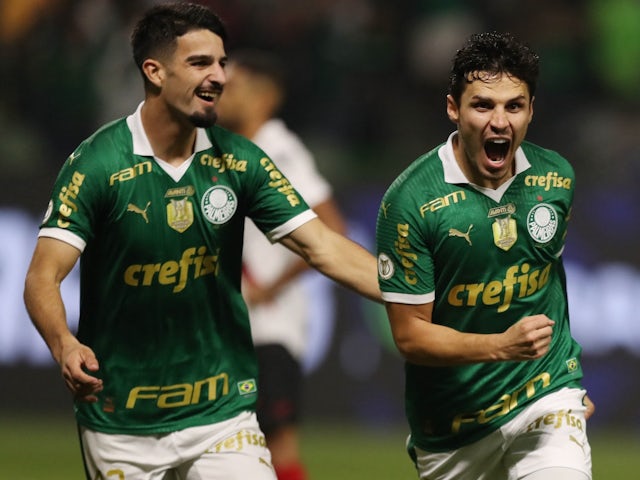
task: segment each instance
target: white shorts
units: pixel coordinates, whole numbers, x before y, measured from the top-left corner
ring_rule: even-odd
[[[586,432],[586,422],[584,416],[586,409],[583,403],[585,390],[564,388],[540,399],[525,409],[516,417],[486,437],[474,443],[453,451],[432,453],[416,448],[416,464],[421,480],[516,480],[545,469],[562,468],[580,472],[579,477],[591,479],[591,453]]]
[[[152,435],[129,435],[100,433],[80,426],[80,436],[87,475],[89,479],[102,478],[106,480],[244,480],[276,480],[265,438],[258,425],[255,413],[245,412],[235,417],[225,421],[209,425],[194,427],[166,434]]]

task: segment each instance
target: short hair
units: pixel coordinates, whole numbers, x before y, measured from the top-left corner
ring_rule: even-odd
[[[531,97],[535,94],[539,72],[539,56],[529,46],[517,39],[510,33],[488,32],[471,35],[462,48],[457,51],[454,57],[450,76],[449,91],[455,101],[459,102],[466,85],[476,80],[484,80],[480,73],[485,72],[491,74],[505,74],[511,77],[516,78],[526,83]]]
[[[222,21],[215,13],[205,6],[186,2],[177,2],[157,5],[149,9],[137,23],[131,35],[131,43],[134,61],[141,71],[143,62],[153,56],[171,54],[177,46],[177,38],[193,30],[206,29],[219,36],[225,42],[227,37],[226,29]]]

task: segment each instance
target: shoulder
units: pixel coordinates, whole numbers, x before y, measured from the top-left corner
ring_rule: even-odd
[[[557,151],[541,147],[541,146],[525,141],[521,146],[534,171],[542,170],[545,171],[555,171],[559,176],[574,178],[574,169],[568,160]]]
[[[83,141],[80,144],[69,156],[66,160],[64,168],[72,168],[80,170],[93,170],[106,168],[111,169],[124,159],[131,158],[133,149],[132,138],[131,133],[127,126],[125,118],[114,121],[104,125]]]
[[[388,188],[385,194],[386,198],[402,195],[402,196],[409,195],[420,191],[424,192],[444,183],[444,170],[442,162],[438,153],[440,145],[432,150],[420,156],[416,159],[398,175]]]

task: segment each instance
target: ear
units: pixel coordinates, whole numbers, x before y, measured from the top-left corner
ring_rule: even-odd
[[[535,97],[532,97],[529,106],[529,123],[532,121],[534,109],[533,109]]]
[[[156,60],[148,58],[144,61],[142,65],[142,70],[148,81],[155,86],[161,88],[165,75],[164,69],[161,63]]]
[[[449,94],[446,98],[446,103],[447,109],[446,107],[448,117],[453,123],[457,124],[459,119],[459,109],[457,104],[453,97]]]

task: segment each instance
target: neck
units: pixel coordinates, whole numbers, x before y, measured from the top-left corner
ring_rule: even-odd
[[[174,166],[178,166],[188,159],[193,153],[194,149],[196,134],[196,128],[188,122],[182,123],[177,120],[170,114],[166,108],[160,108],[158,102],[147,99],[141,110],[141,116],[142,124],[155,156]]]

